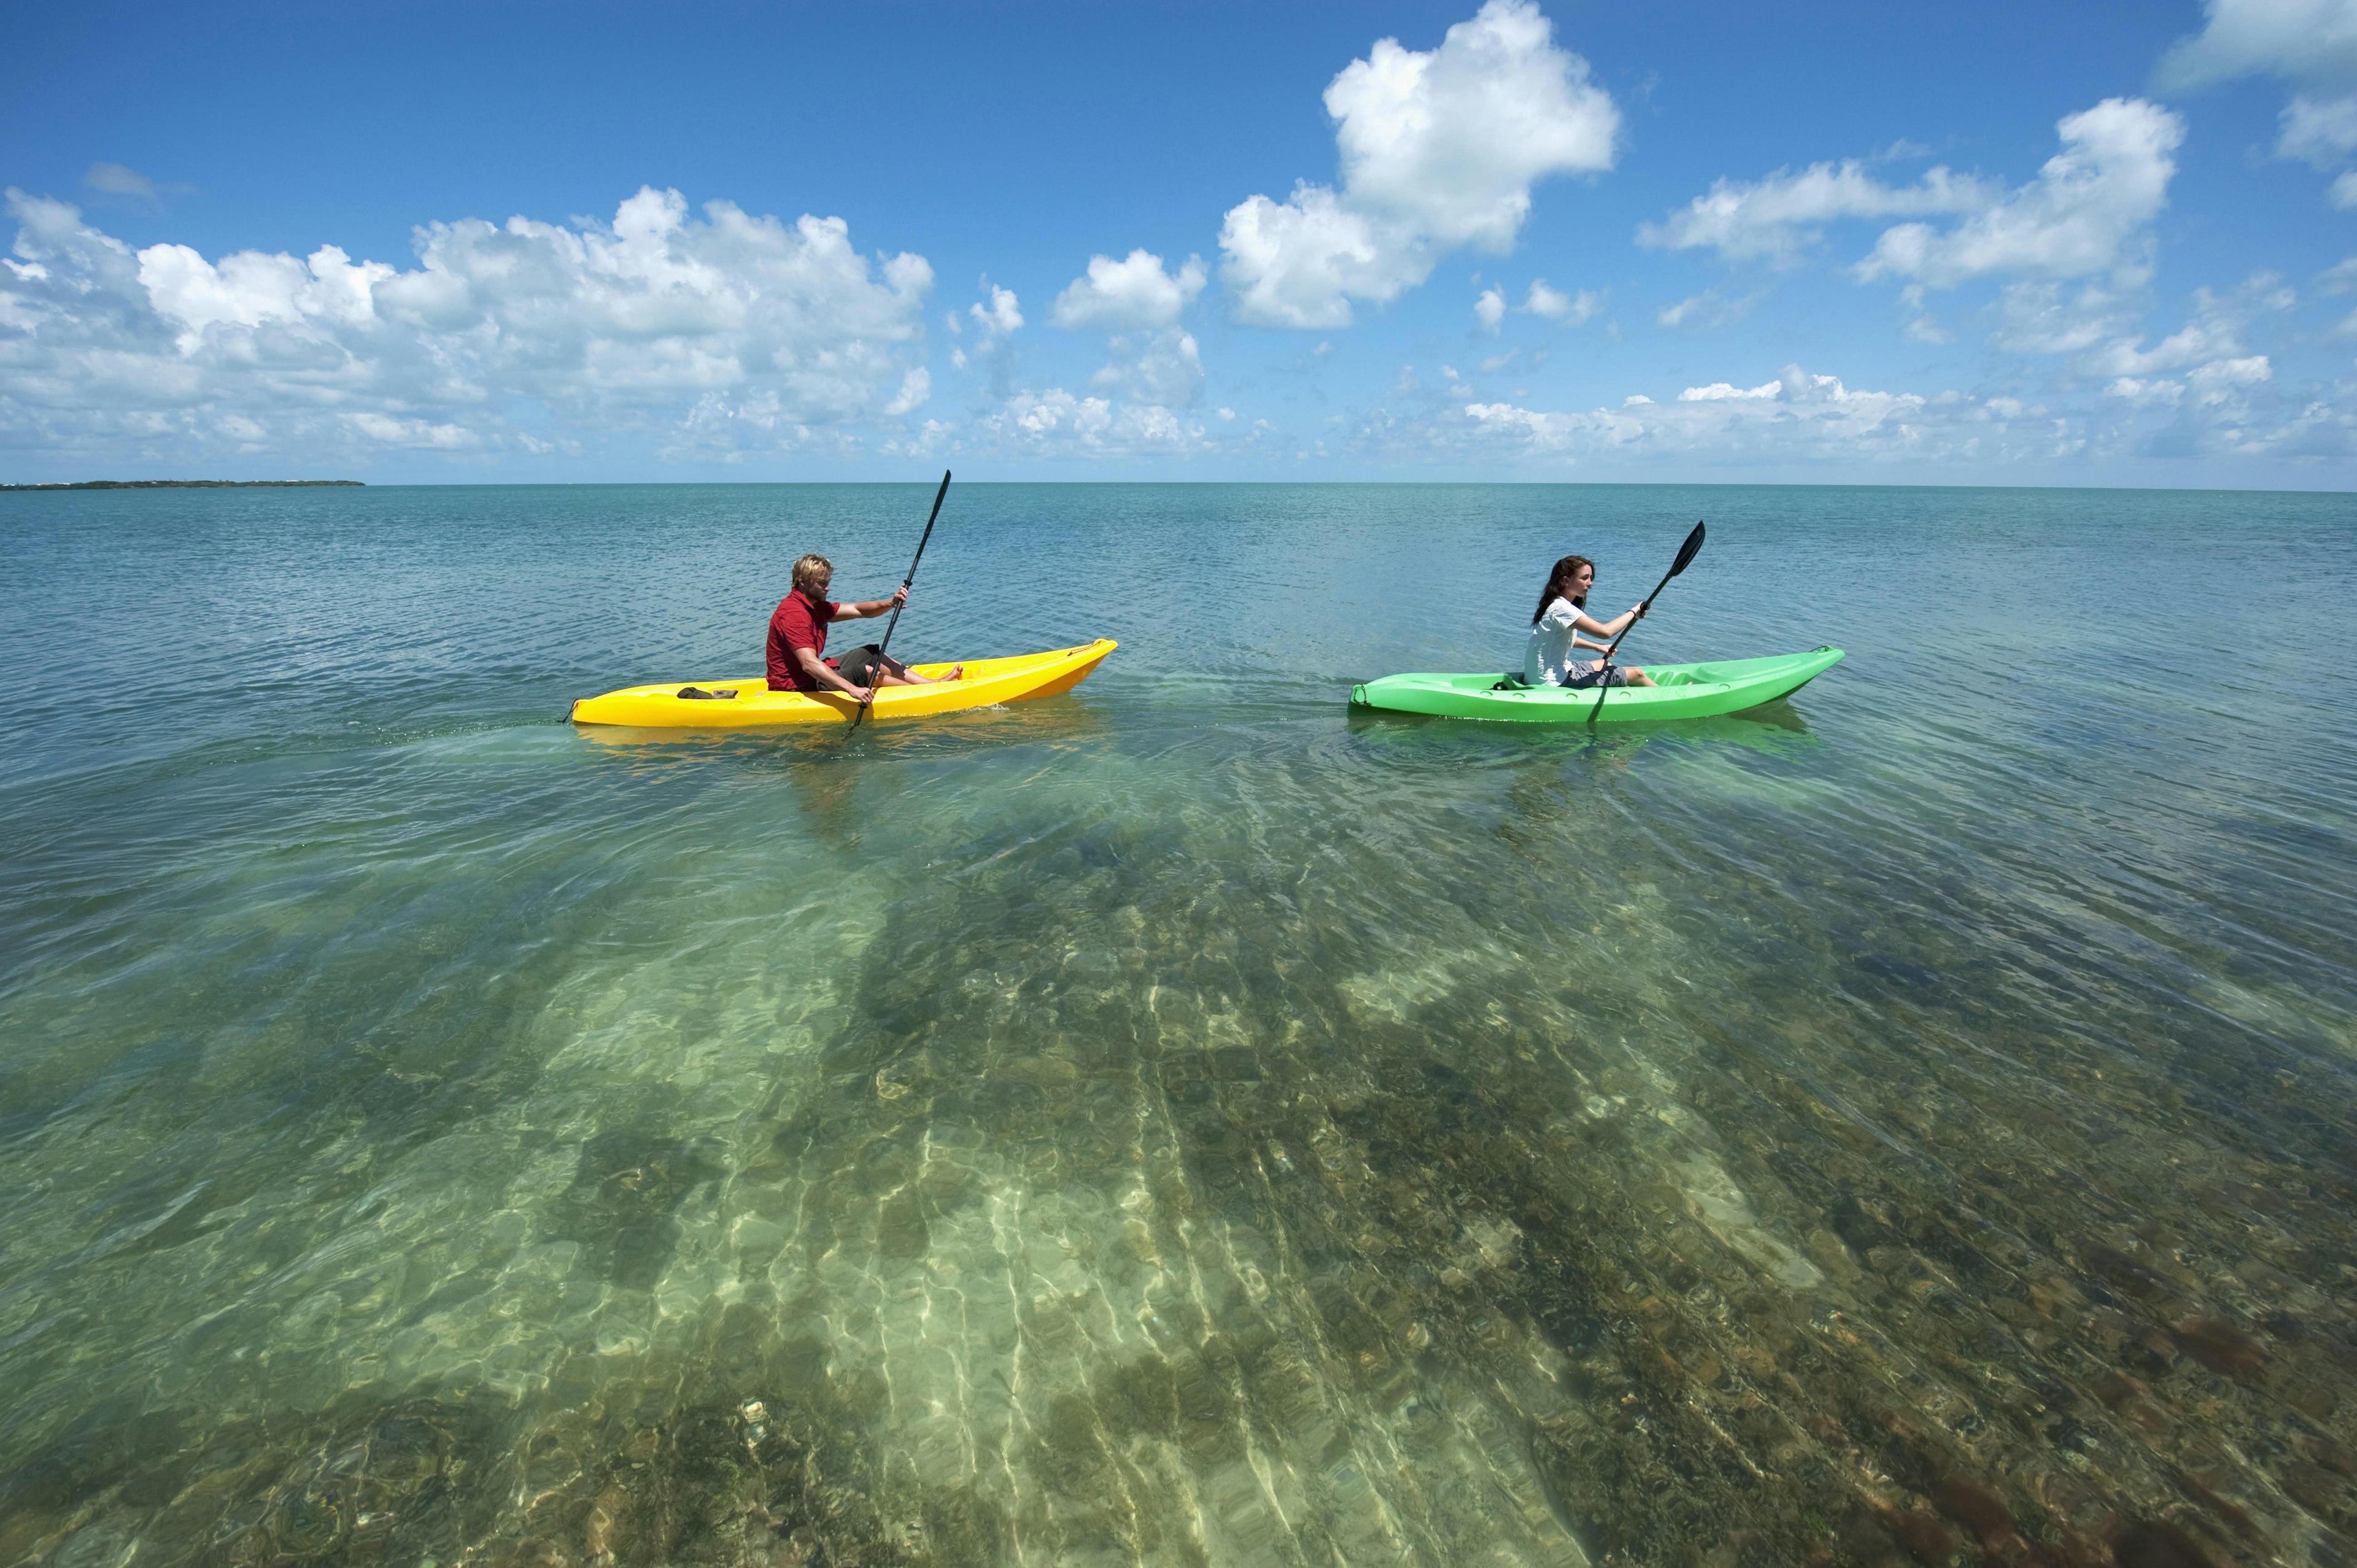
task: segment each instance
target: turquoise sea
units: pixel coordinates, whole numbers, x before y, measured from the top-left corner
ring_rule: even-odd
[[[752,675],[791,557],[823,549],[846,597],[884,594],[905,568],[931,486],[901,487],[454,488],[0,495],[0,670],[15,703],[0,768],[0,1556],[4,1564],[1569,1564],[2357,1563],[2357,497],[2301,494],[1714,487],[954,486],[893,647],[911,657],[1008,654],[1111,635],[1123,648],[1072,695],[925,723],[654,744],[571,728],[567,703],[624,683]],[[1608,612],[1642,596],[1698,516],[1710,542],[1629,644],[1640,663],[1844,647],[1849,659],[1788,703],[1735,718],[1590,734],[1352,714],[1350,682],[1398,670],[1508,668],[1552,558],[1592,555]]]

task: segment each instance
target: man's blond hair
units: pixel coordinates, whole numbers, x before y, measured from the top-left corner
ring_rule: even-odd
[[[791,570],[791,584],[797,589],[808,588],[822,574],[831,578],[832,563],[823,555],[813,553],[802,555],[793,563]]]

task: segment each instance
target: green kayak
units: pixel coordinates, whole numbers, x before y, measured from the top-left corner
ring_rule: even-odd
[[[1655,687],[1612,687],[1598,713],[1598,691],[1521,685],[1518,678],[1492,673],[1404,673],[1352,687],[1351,704],[1387,712],[1523,722],[1587,723],[1592,714],[1601,722],[1663,721],[1733,714],[1789,695],[1844,657],[1841,650],[1823,646],[1813,652],[1684,665],[1643,665]]]

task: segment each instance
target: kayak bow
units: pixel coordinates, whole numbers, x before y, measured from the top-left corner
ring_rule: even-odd
[[[1682,665],[1646,665],[1655,687],[1615,687],[1598,722],[1661,721],[1733,714],[1790,694],[1845,657],[1841,650],[1824,646],[1807,653]],[[1402,673],[1352,687],[1351,705],[1395,713],[1523,722],[1587,723],[1597,706],[1594,688],[1531,687],[1495,673]]]
[[[576,702],[567,715],[576,724],[703,730],[762,728],[800,724],[851,722],[861,707],[857,700],[839,692],[802,693],[769,691],[763,675],[742,679],[630,687]],[[1040,697],[1071,690],[1118,644],[1109,639],[1087,644],[1015,657],[965,661],[965,674],[954,682],[877,688],[869,709],[877,719],[935,714]],[[955,667],[954,660],[910,666],[914,673],[937,677]]]

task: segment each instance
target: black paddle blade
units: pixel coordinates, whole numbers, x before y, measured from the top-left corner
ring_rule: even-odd
[[[1706,525],[1699,521],[1684,543],[1670,572],[1672,577],[1682,574],[1698,554],[1705,540]]]

